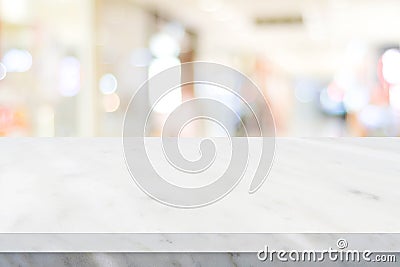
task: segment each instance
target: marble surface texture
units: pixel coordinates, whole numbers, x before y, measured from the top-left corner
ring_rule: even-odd
[[[256,163],[251,154],[247,172],[240,184],[226,197],[220,201],[204,208],[183,210],[162,205],[150,198],[139,189],[131,178],[124,161],[121,138],[1,138],[0,143],[0,234],[29,233],[247,233],[400,233],[399,211],[400,203],[400,138],[277,138],[276,145],[275,161],[267,180],[257,193],[250,195],[247,192]],[[157,140],[149,142],[155,162],[162,161],[158,148]],[[213,175],[218,175],[226,158],[221,157],[210,170]],[[181,141],[189,156],[196,141],[188,139]],[[158,245],[144,247],[136,246],[136,250],[157,250]],[[298,238],[295,244],[310,244],[308,238]],[[171,178],[176,183],[182,182],[173,172]],[[400,247],[397,236],[391,245]],[[169,169],[161,163],[160,168]],[[0,242],[0,251],[5,244]],[[46,249],[39,246],[36,250]]]
[[[34,254],[22,253],[24,254],[0,254],[0,266],[5,267],[30,267],[34,266],[47,267],[68,267],[72,266],[89,267],[108,267],[112,266],[125,267],[173,267],[188,266],[199,267],[203,266],[212,267],[265,266],[283,267],[292,266],[311,267],[330,266],[365,266],[366,262],[332,262],[328,261],[324,262],[281,262],[277,261],[271,262],[265,262],[259,261],[254,253],[136,253],[132,254],[112,253],[103,253],[89,254],[85,253],[73,254],[67,254],[63,253],[53,254],[44,253]],[[385,262],[383,263],[370,263],[366,266],[377,266],[394,267],[398,266],[398,262]],[[400,258],[400,253],[396,253],[396,257]]]

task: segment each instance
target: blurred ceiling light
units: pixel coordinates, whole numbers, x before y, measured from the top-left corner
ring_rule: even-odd
[[[400,84],[400,51],[397,49],[390,49],[386,51],[385,51],[383,55],[382,56],[382,65],[383,63],[382,69],[383,77],[388,83],[393,84]]]
[[[152,59],[152,56],[150,51],[146,48],[139,48],[134,51],[131,57],[131,64],[136,67],[145,67],[149,66]]]
[[[25,50],[15,49],[11,49],[5,53],[2,61],[6,68],[8,72],[23,72],[27,71],[31,68],[32,64],[32,56],[29,52]]]
[[[398,111],[400,111],[400,85],[395,85],[397,86],[391,86],[389,91],[389,95],[390,105],[395,109]]]
[[[4,0],[0,1],[0,13],[2,20],[12,23],[22,23],[26,21],[28,13],[28,4],[27,6],[28,1],[26,0]]]
[[[115,93],[114,93],[107,95],[103,96],[103,102],[104,108],[106,112],[113,112],[117,110],[119,108],[120,104],[120,97]]]
[[[77,95],[80,89],[80,63],[78,59],[74,57],[65,57],[61,62],[60,66],[59,79],[59,91],[61,95],[67,97],[71,97]]]
[[[100,90],[103,94],[108,95],[113,94],[117,89],[118,84],[117,81],[116,77],[113,74],[109,73],[102,76],[99,82],[99,86]]]
[[[180,51],[180,47],[178,42],[170,35],[169,34],[160,32],[156,34],[151,38],[150,43],[150,49],[153,55],[158,58],[167,57],[175,57],[179,55]]]
[[[179,87],[166,95],[159,100],[155,106],[154,109],[155,112],[164,113],[169,113],[177,107],[182,103],[182,93]],[[171,56],[170,58],[164,58],[154,59],[151,64],[149,68],[149,77],[152,77],[157,74],[171,67],[176,66],[180,64],[180,60]],[[150,105],[153,106],[158,99],[155,95],[159,95],[154,91],[158,89],[153,87],[150,79],[149,88],[149,97]],[[173,79],[175,78],[180,79],[180,77],[170,77]]]
[[[215,12],[222,8],[223,5],[221,1],[217,0],[201,0],[200,3],[200,7],[203,11],[210,12]]]
[[[365,89],[354,89],[346,92],[343,101],[346,111],[352,112],[356,112],[360,110],[368,104],[369,100],[369,92]]]
[[[4,79],[6,77],[7,71],[6,67],[0,62],[0,80]]]

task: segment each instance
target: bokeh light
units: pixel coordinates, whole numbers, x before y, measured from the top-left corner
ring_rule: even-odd
[[[366,89],[362,88],[358,88],[360,89],[353,89],[346,92],[343,101],[345,107],[348,112],[355,112],[359,111],[369,103],[369,93]]]
[[[150,49],[153,55],[158,58],[167,57],[176,57],[178,56],[180,51],[180,47],[177,41],[170,35],[166,33],[161,32],[156,34],[151,38],[150,43]]]
[[[32,56],[28,51],[19,49],[11,49],[5,53],[2,61],[5,66],[7,70],[7,72],[25,72],[29,70],[31,68],[32,64]]]
[[[328,93],[328,89],[323,89],[320,94],[320,103],[322,108],[326,113],[334,115],[342,115],[346,112],[343,105],[342,101],[336,97],[332,97],[331,94]]]
[[[400,51],[397,49],[390,49],[386,51],[385,51],[383,55],[382,56],[382,71],[383,77],[388,83],[393,84],[400,84]]]
[[[388,113],[386,108],[384,107],[372,105],[367,105],[367,106],[363,108],[359,114],[360,121],[368,128],[380,128],[384,127],[387,123],[388,117]]]
[[[77,95],[80,89],[80,63],[78,59],[74,57],[66,57],[60,62],[59,81],[59,91],[61,95],[67,97],[71,97]]]
[[[106,112],[113,112],[117,110],[119,108],[120,104],[120,98],[117,94],[113,93],[112,94],[106,95],[103,96],[103,105]]]
[[[106,95],[113,94],[117,89],[118,83],[116,78],[113,74],[109,73],[102,76],[99,83],[99,87],[101,92]]]

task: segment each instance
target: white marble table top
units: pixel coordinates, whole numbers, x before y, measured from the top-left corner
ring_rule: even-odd
[[[150,198],[139,189],[131,178],[124,161],[121,138],[1,138],[0,143],[0,233],[400,233],[400,138],[277,138],[275,161],[267,180],[257,193],[250,195],[247,192],[251,179],[252,159],[250,154],[249,174],[245,176],[237,188],[221,201],[199,209],[179,209],[162,205]],[[192,140],[188,139],[183,147],[189,147]],[[155,138],[152,147],[158,144]],[[218,165],[214,171],[218,173]]]

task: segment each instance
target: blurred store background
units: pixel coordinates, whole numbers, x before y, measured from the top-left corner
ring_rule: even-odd
[[[263,91],[273,110],[279,136],[400,136],[400,1],[396,0],[311,0],[307,1],[287,0],[246,1],[242,0],[186,0],[0,0],[0,136],[121,136],[124,113],[131,97],[140,84],[150,76],[170,66],[194,60],[211,61],[234,67],[249,76]],[[168,96],[168,100],[156,110],[162,116],[181,101],[200,94],[193,88],[186,88]],[[234,103],[230,96],[221,95],[223,101]]]

